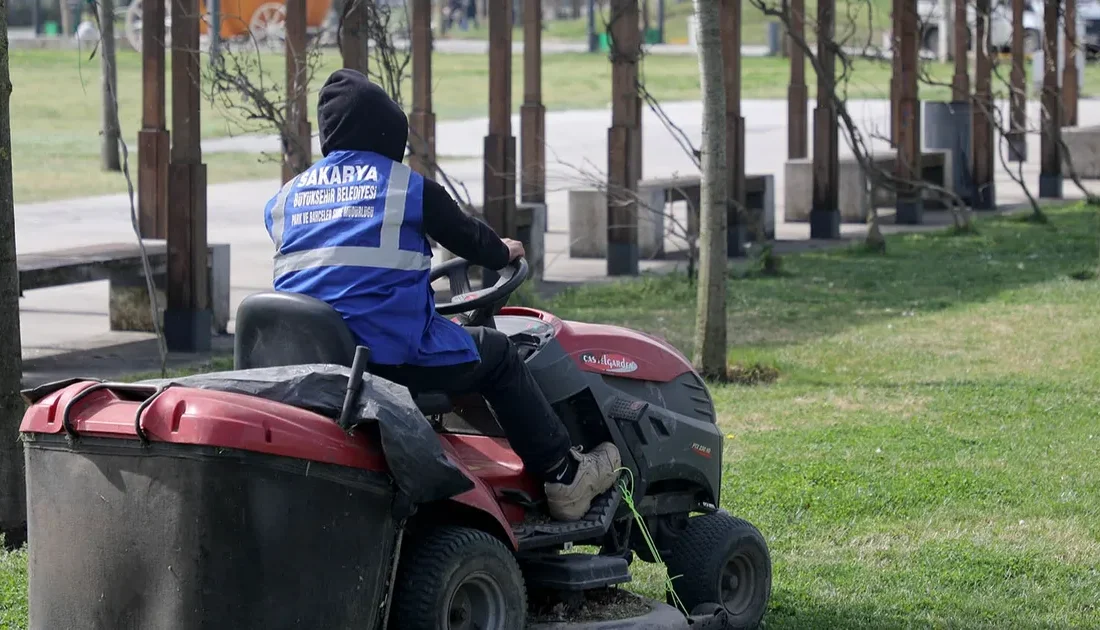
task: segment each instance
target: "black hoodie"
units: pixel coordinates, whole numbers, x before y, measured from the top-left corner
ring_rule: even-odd
[[[339,150],[374,152],[396,162],[403,161],[408,137],[408,121],[405,114],[383,89],[355,70],[341,69],[332,74],[321,89],[318,102],[318,128],[323,156]],[[473,263],[494,270],[499,270],[508,264],[508,249],[488,225],[466,214],[438,182],[424,178],[423,199],[423,223],[426,234],[452,253]]]

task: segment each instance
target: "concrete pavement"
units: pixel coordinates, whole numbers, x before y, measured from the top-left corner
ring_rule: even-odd
[[[603,180],[606,167],[606,130],[610,122],[609,110],[552,112],[547,114],[548,218],[546,278],[551,281],[574,282],[597,280],[606,274],[603,260],[579,260],[569,258],[567,191]],[[24,358],[33,361],[76,348],[86,349],[114,340],[140,341],[141,336],[110,334],[107,319],[107,285],[102,282],[27,292],[20,304]],[[279,184],[275,179],[209,186],[209,242],[232,244],[232,308],[248,294],[270,288],[272,248],[262,222],[263,203],[278,190]],[[134,239],[126,195],[16,205],[17,250],[22,253]],[[744,101],[743,110],[746,122],[747,170],[750,174],[774,173],[776,180],[777,237],[782,241],[795,244],[808,240],[808,225],[783,222],[783,167],[786,157],[786,101]],[[479,155],[487,119],[440,122],[437,133],[438,154],[460,157],[441,165],[450,177],[463,185],[474,203],[481,203],[482,171]],[[690,159],[653,113],[647,111],[643,121],[644,177],[661,177],[695,170]],[[850,111],[865,135],[888,129],[888,104],[884,101],[850,102]],[[696,146],[701,135],[701,105],[697,103],[671,103],[664,106],[665,113]],[[206,151],[247,151],[278,150],[268,137],[206,141]],[[1000,204],[1016,204],[1026,199],[1002,168],[998,166],[997,193]],[[1030,136],[1030,159],[1023,170],[1027,183],[1037,190],[1039,136]],[[1100,107],[1081,107],[1081,125],[1100,125]],[[677,264],[665,261],[644,261],[644,270],[669,269]],[[855,238],[865,233],[863,225],[844,225],[844,235]],[[1068,199],[1082,196],[1069,181],[1064,188]],[[1038,119],[1038,105],[1032,101],[1029,114],[1034,125]],[[883,141],[870,143],[876,152],[887,148]],[[512,122],[518,133],[518,118]]]

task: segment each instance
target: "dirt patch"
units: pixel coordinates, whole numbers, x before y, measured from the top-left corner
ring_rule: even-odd
[[[749,365],[736,364],[728,368],[726,376],[727,382],[740,385],[753,385],[774,383],[779,378],[779,370],[775,367],[758,363],[754,363]]]
[[[627,619],[647,614],[651,608],[647,600],[622,589],[613,588],[595,589],[578,595],[570,601],[564,601],[560,598],[548,593],[532,593],[529,604],[528,623],[586,622]]]

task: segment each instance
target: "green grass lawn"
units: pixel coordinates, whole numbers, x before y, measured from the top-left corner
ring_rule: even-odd
[[[103,172],[99,165],[101,98],[99,92],[99,65],[71,51],[11,50],[11,69],[14,92],[11,100],[15,199],[17,203],[102,194],[126,192],[125,182],[117,172]],[[609,107],[611,92],[611,68],[606,55],[558,54],[544,57],[544,102],[550,111]],[[488,66],[484,55],[436,55],[434,59],[433,103],[440,120],[487,116]],[[698,100],[700,93],[697,60],[690,56],[651,56],[644,60],[643,71],[647,89],[661,102]],[[119,52],[118,64],[120,119],[125,138],[136,155],[136,135],[141,123],[140,58],[133,52]],[[743,63],[743,98],[786,98],[789,62],[775,58],[744,58]],[[211,154],[205,157],[210,183],[279,176],[279,166],[269,160],[246,154]],[[212,138],[247,132],[273,132],[259,123],[242,121],[240,112],[204,102],[201,116],[203,137]],[[890,72],[887,64],[860,60],[846,86],[849,98],[887,98]],[[327,75],[340,66],[337,54],[326,54],[311,85],[310,118],[315,121],[316,92]],[[283,67],[279,56],[266,56],[262,59],[268,80],[282,86]],[[517,56],[513,64],[513,104],[517,112],[522,100],[522,62]],[[1086,75],[1085,94],[1100,92],[1100,66],[1092,65]],[[938,82],[949,82],[951,70],[945,65],[931,64],[928,71]],[[921,98],[947,99],[947,88],[925,87]],[[412,90],[407,82],[402,91],[407,106]],[[811,96],[816,92],[812,70],[808,78]]]
[[[766,536],[775,560],[775,588],[768,628],[1100,628],[1100,423],[1100,317],[1100,284],[1071,277],[1097,268],[1099,231],[1096,209],[1075,208],[1051,212],[1052,225],[1042,226],[1007,218],[980,222],[977,236],[917,235],[889,238],[889,256],[837,251],[790,256],[783,263],[789,277],[731,280],[729,306],[730,360],[777,366],[782,376],[774,386],[720,386],[713,389],[726,439],[723,505],[759,526]],[[624,324],[659,333],[690,352],[695,290],[680,278],[653,278],[610,286],[581,289],[556,298],[554,309],[563,316]],[[662,592],[657,570],[636,575],[636,587],[653,596]]]
[[[1049,212],[1051,224],[1038,226],[1012,217],[981,220],[974,235],[925,234],[888,237],[888,256],[839,249],[785,257],[783,277],[731,278],[729,285],[729,354],[732,362],[768,364],[781,370],[777,383],[756,387],[717,385],[712,388],[725,438],[723,507],[755,523],[767,537],[774,559],[774,590],[767,628],[1100,628],[1100,351],[1100,285],[1096,278],[1100,230],[1096,209],[1076,206]],[[670,275],[578,289],[556,296],[548,306],[564,317],[627,325],[663,335],[690,354],[695,290],[684,278]],[[0,627],[20,628],[24,622],[25,554],[0,555],[0,616]],[[633,589],[659,597],[661,586],[658,569],[637,561]]]
[[[847,40],[851,45],[880,44],[879,35],[890,28],[890,3],[885,0],[839,0],[836,5],[838,39]],[[741,18],[742,40],[744,44],[762,45],[767,43],[768,22],[779,22],[777,18],[767,16],[750,0],[743,0]],[[665,2],[665,43],[688,43],[688,18],[693,12],[693,4],[690,0]],[[543,39],[549,41],[586,42],[588,35],[587,16],[580,19],[557,19],[544,21]],[[444,37],[460,39],[488,39],[487,21],[481,20],[477,27],[465,31],[455,28],[447,33]],[[807,35],[812,41],[814,29],[808,25],[816,21],[816,0],[806,0]],[[612,13],[605,6],[595,20],[596,32],[603,33]],[[658,1],[648,2],[649,28],[658,29]],[[513,38],[517,41],[523,41],[523,25],[514,29]],[[780,3],[768,0],[756,3],[778,10]]]

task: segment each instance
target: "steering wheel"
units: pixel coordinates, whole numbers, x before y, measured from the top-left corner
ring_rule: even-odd
[[[436,311],[440,314],[446,316],[465,314],[464,318],[467,325],[491,325],[493,316],[506,302],[509,296],[527,279],[529,268],[527,261],[521,256],[496,273],[499,277],[493,286],[474,291],[471,286],[469,278],[470,261],[456,257],[432,269],[429,277],[431,283],[443,277],[448,279],[452,296],[450,302],[435,305]]]

